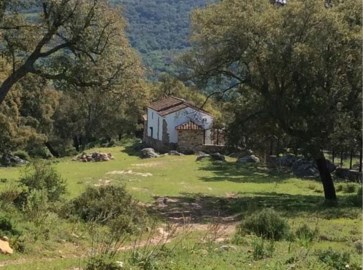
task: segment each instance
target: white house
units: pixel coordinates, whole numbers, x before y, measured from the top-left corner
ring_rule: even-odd
[[[167,97],[150,104],[147,109],[146,121],[144,133],[144,141],[155,148],[159,148],[170,146],[174,146],[171,148],[181,148],[194,149],[196,146],[211,143],[211,131],[213,124],[213,116],[207,112],[189,103],[182,99],[174,97]]]

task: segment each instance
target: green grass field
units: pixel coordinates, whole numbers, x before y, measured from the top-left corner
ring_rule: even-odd
[[[324,204],[322,185],[318,181],[297,179],[286,173],[271,171],[266,168],[250,166],[238,167],[232,158],[225,163],[215,163],[208,161],[195,162],[195,156],[164,156],[153,159],[142,159],[129,153],[122,147],[92,149],[93,151],[111,152],[115,159],[108,162],[92,163],[84,163],[66,158],[53,161],[53,165],[67,182],[67,198],[73,198],[81,193],[87,186],[111,185],[124,185],[134,198],[151,205],[156,197],[166,197],[188,207],[192,203],[198,202],[201,206],[200,212],[208,218],[192,222],[203,224],[211,224],[220,217],[236,215],[238,220],[246,218],[251,214],[266,208],[273,208],[287,220],[293,231],[305,224],[318,230],[318,238],[312,243],[290,242],[286,240],[275,242],[273,255],[256,260],[251,257],[256,239],[252,236],[245,236],[240,243],[227,252],[220,250],[220,244],[216,242],[205,245],[198,240],[206,231],[186,233],[182,243],[177,245],[172,242],[164,247],[169,251],[167,255],[160,251],[161,255],[154,259],[158,267],[149,269],[333,269],[317,260],[317,251],[332,248],[341,252],[349,252],[352,265],[361,265],[361,254],[356,249],[356,242],[362,239],[362,208],[351,205],[350,200],[358,189],[359,184],[349,184],[355,187],[348,189],[344,188],[347,184],[342,182],[338,194],[339,198],[338,207],[329,207]],[[78,248],[67,248],[68,242],[55,244],[50,241],[40,242],[26,254],[0,255],[0,268],[9,269],[71,269],[80,265],[85,243],[77,242],[81,246],[73,257],[68,255],[60,259],[57,253],[67,253]],[[4,190],[15,184],[25,168],[15,168],[0,168],[0,190]],[[231,243],[233,232],[223,242]],[[125,252],[118,256],[125,261]],[[131,269],[147,269],[140,266]],[[75,226],[67,224],[64,228]],[[304,262],[299,256],[307,258]],[[47,252],[46,244],[51,247]],[[18,264],[9,263],[13,260]],[[237,223],[230,223],[230,227]]]

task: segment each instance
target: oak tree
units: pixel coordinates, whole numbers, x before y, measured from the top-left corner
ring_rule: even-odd
[[[323,151],[328,145],[338,119],[345,118],[342,116],[360,117],[361,105],[361,24],[360,1],[345,1],[328,8],[322,2],[311,0],[291,0],[285,5],[272,5],[267,1],[253,1],[225,0],[194,13],[192,20],[193,24],[191,41],[193,50],[184,58],[184,64],[188,69],[190,78],[199,83],[207,83],[226,84],[242,96],[252,92],[254,99],[249,101],[259,106],[250,106],[254,110],[249,114],[257,119],[263,119],[259,124],[279,130],[293,139],[305,155],[315,159],[323,185],[325,198],[329,200],[336,200],[336,195],[334,185],[327,167]],[[237,111],[235,121],[248,117],[247,112]],[[350,127],[360,128],[355,124]],[[263,114],[263,118],[256,118]]]

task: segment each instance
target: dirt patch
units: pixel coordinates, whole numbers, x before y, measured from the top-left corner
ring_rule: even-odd
[[[107,173],[107,174],[112,175],[133,175],[137,176],[148,177],[152,176],[152,174],[150,173],[148,173],[134,172],[131,170],[124,170],[120,171],[112,171]]]
[[[135,164],[131,164],[131,166],[138,167],[159,167],[163,165],[165,163],[161,162],[156,161],[156,162],[140,163]]]
[[[99,178],[98,183],[94,184],[94,186],[98,187],[102,186],[106,186],[111,184],[112,180],[106,179],[100,179]]]
[[[219,223],[224,224],[235,223],[239,221],[240,215],[233,212],[228,202],[229,198],[216,198],[209,196],[198,196],[194,197],[156,197],[152,209],[157,213],[167,220],[172,223],[184,223],[201,224],[210,223],[215,224]]]

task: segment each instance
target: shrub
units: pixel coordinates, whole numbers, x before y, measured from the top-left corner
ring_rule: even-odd
[[[134,229],[136,224],[141,224],[145,218],[145,212],[133,201],[131,197],[126,191],[124,187],[108,186],[103,186],[99,187],[90,187],[77,198],[72,201],[67,207],[66,212],[79,218],[87,222],[95,222],[109,225],[113,229],[130,233]]]
[[[327,250],[321,251],[317,254],[320,261],[321,261],[332,268],[333,269],[338,270],[342,270],[346,269],[346,265],[349,264],[350,258],[350,254],[347,252],[341,253],[330,248]]]
[[[16,229],[15,229],[13,224],[10,219],[7,218],[3,216],[0,216],[0,233],[1,235],[12,236],[20,235],[20,232]]]
[[[354,205],[358,207],[362,207],[362,187],[360,187],[357,191],[356,195],[354,195],[353,200],[352,199]]]
[[[18,150],[12,153],[15,156],[17,156],[22,159],[25,160],[29,161],[30,159],[30,158],[29,154],[25,151],[21,150]]]
[[[259,260],[268,257],[272,257],[275,249],[274,242],[272,241],[269,242],[268,245],[265,245],[265,240],[260,238],[261,239],[256,239],[252,242],[252,246],[253,250],[252,255],[254,260]]]
[[[279,214],[272,209],[265,209],[260,212],[252,215],[245,220],[245,221],[240,224],[240,232],[254,233],[258,236],[269,239],[278,240],[285,238],[289,236],[289,226],[286,220],[282,218]]]
[[[49,150],[44,146],[40,145],[33,145],[35,146],[28,147],[27,150],[30,156],[36,158],[48,159],[53,157]]]
[[[122,264],[123,263],[117,262],[113,260],[107,256],[96,256],[91,258],[87,261],[87,262],[85,270],[118,270],[123,269]]]
[[[47,199],[51,202],[59,201],[62,195],[66,194],[66,187],[65,182],[52,166],[47,162],[41,161],[37,161],[27,167],[24,176],[20,180],[20,185],[27,189],[26,193],[29,194],[34,190],[42,191],[46,191],[47,195]]]
[[[345,186],[344,184],[342,191],[345,193],[354,193],[356,190],[356,185],[352,184],[346,184]]]
[[[303,241],[306,242],[312,242],[316,236],[317,234],[317,230],[313,230],[308,226],[305,224],[304,224],[296,230],[295,234],[298,239]]]
[[[336,186],[336,192],[339,192],[343,190],[343,186],[344,185],[340,184]]]

